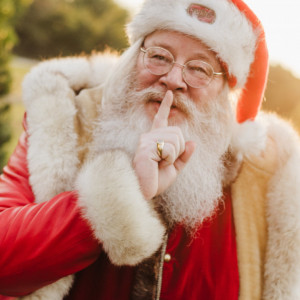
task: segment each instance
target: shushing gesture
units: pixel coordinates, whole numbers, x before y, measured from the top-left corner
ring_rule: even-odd
[[[151,199],[155,196],[160,194],[166,190],[175,180],[180,171],[183,169],[193,153],[195,148],[195,143],[191,141],[185,142],[181,129],[175,126],[168,126],[168,119],[173,100],[173,95],[172,91],[168,90],[154,118],[151,130],[147,133],[142,134],[140,138],[138,147],[133,161],[133,165],[139,181],[142,192],[146,199]],[[158,152],[160,144],[162,150]]]

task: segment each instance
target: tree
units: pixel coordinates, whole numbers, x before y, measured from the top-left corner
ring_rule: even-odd
[[[26,13],[18,20],[16,28],[20,41],[15,50],[16,53],[27,57],[36,58],[46,58],[56,56],[62,56],[79,54],[83,52],[89,53],[93,50],[97,50],[101,51],[108,47],[119,50],[124,49],[127,45],[127,41],[125,37],[123,28],[128,16],[127,10],[121,8],[111,0],[35,0]]]
[[[11,77],[9,72],[8,65],[10,55],[10,51],[12,47],[16,40],[15,34],[10,24],[10,20],[14,12],[14,3],[9,1],[5,1],[1,0],[0,7],[0,171],[1,171],[6,159],[6,154],[3,149],[3,145],[9,140],[10,136],[10,132],[9,127],[7,123],[7,113],[9,109],[9,105],[3,102],[3,95],[8,93],[11,81]]]
[[[23,10],[25,6],[30,4],[31,0],[0,0],[0,69],[0,172],[3,166],[6,162],[6,154],[3,148],[4,144],[9,141],[11,134],[11,130],[9,126],[8,119],[8,113],[10,106],[9,104],[4,102],[3,97],[5,95],[9,92],[11,81],[11,76],[8,65],[10,58],[10,53],[17,39],[13,26],[16,16]]]

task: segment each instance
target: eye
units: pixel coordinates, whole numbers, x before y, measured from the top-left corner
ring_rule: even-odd
[[[203,69],[205,68],[200,67],[196,66],[198,67],[194,66],[191,66],[193,67],[189,67],[189,70],[195,72],[203,73],[207,74],[207,70]]]
[[[155,48],[148,48],[147,53],[147,57],[152,63],[163,64],[168,64],[172,63],[173,59],[171,55],[169,54],[167,50],[161,48],[157,48],[153,47]]]
[[[152,63],[161,64],[168,64],[172,63],[172,59],[171,59],[168,57],[164,55],[159,54],[155,54],[153,55],[152,55],[148,58],[150,59]]]
[[[166,56],[155,54],[157,55],[153,55],[149,58],[157,60],[167,61],[167,57],[164,57]]]
[[[191,61],[186,64],[186,71],[192,75],[194,76],[201,77],[205,76],[209,77],[211,76],[213,71],[211,66],[208,64],[204,62],[200,61]]]

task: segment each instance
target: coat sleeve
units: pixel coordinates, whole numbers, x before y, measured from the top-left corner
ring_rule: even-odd
[[[77,156],[79,148],[78,139],[81,135],[76,129],[75,121],[79,115],[75,97],[76,93],[81,90],[87,78],[93,78],[94,69],[98,69],[98,63],[82,58],[70,58],[44,62],[32,70],[26,77],[23,84],[23,96],[26,109],[26,118],[25,131],[0,180],[0,294],[19,295],[28,294],[65,276],[83,269],[96,260],[101,250],[105,251],[112,263],[118,265],[134,265],[153,254],[161,244],[165,229],[159,217],[150,203],[145,200],[140,190],[138,180],[132,167],[131,159],[124,151],[116,150],[96,154],[83,165]],[[88,86],[93,85],[90,81]]]
[[[27,294],[66,275],[77,272],[95,261],[99,254],[100,250],[99,242],[95,239],[92,230],[82,215],[77,203],[77,195],[74,191],[62,193],[46,202],[39,204],[34,204],[34,197],[28,180],[29,176],[27,166],[27,151],[26,134],[24,133],[21,137],[14,153],[11,157],[0,178],[0,294],[17,296]]]
[[[16,296],[28,294],[65,276],[83,269],[96,260],[101,250],[105,251],[113,264],[118,265],[135,265],[153,254],[161,244],[165,229],[158,216],[150,203],[143,198],[136,176],[132,168],[130,159],[124,152],[117,150],[102,153],[90,160],[78,171],[78,175],[75,181],[76,190],[61,193],[47,201],[40,203],[35,203],[35,198],[30,185],[27,164],[27,149],[26,134],[23,134],[16,149],[2,175],[0,181],[0,294]]]

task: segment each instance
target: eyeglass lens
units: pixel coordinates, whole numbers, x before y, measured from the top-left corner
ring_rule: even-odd
[[[144,63],[145,67],[149,70],[149,72],[155,75],[162,75],[168,73],[172,68],[175,62],[173,56],[170,52],[165,49],[158,47],[150,47],[144,51]],[[186,63],[183,68],[183,77],[187,84],[193,87],[199,88],[207,86],[210,82],[213,76],[214,71],[212,67],[208,63],[198,60],[193,60]]]

